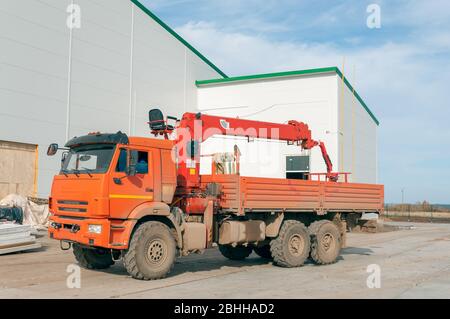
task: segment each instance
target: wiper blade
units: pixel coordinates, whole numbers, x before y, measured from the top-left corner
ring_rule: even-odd
[[[62,168],[61,173],[62,173],[67,177],[68,177],[68,173],[67,170],[63,169]]]
[[[82,170],[86,171],[87,174],[91,177],[92,177],[92,173],[91,175],[92,170],[84,167],[81,167]]]
[[[74,169],[72,170],[74,174],[75,174],[78,178],[81,173],[78,169],[77,169]]]

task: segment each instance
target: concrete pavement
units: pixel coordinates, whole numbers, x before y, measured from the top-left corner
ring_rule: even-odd
[[[349,234],[348,247],[344,249],[338,263],[326,266],[317,266],[310,263],[301,268],[287,269],[277,267],[253,254],[247,260],[240,262],[228,260],[221,256],[217,249],[210,250],[201,255],[193,255],[178,259],[173,271],[166,279],[148,282],[135,280],[129,277],[120,263],[105,271],[81,270],[81,288],[68,289],[66,282],[68,277],[67,266],[75,263],[71,251],[60,251],[58,242],[52,241],[45,237],[39,238],[44,247],[39,251],[0,256],[0,298],[203,298],[450,298],[450,224],[415,224],[402,222],[393,224],[414,226],[413,228],[375,234],[357,233]],[[366,268],[372,264],[378,265],[381,272],[381,288],[368,289],[366,281],[369,275]]]

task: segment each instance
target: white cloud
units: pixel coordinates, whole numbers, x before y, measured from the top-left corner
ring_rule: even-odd
[[[313,65],[317,67],[325,63],[333,64],[335,59],[327,51],[329,45],[319,44],[300,44],[288,42],[272,42],[259,35],[254,36],[237,32],[224,32],[220,30],[213,24],[205,22],[189,22],[189,23],[175,30],[199,48],[217,64],[230,73],[235,74],[276,71],[301,68],[307,65]],[[321,59],[316,58],[313,53],[320,53]]]
[[[184,4],[193,4],[199,1],[195,0],[152,0],[150,1],[145,1],[146,5],[153,10],[159,10],[165,8],[169,8],[178,6]]]
[[[404,0],[392,5],[390,1],[382,1],[381,5],[383,14],[385,17],[384,21],[392,25],[400,26],[419,27],[422,29],[428,29],[447,25],[448,28],[450,17],[450,2],[447,0],[429,0],[425,1],[421,0]]]
[[[397,189],[408,185],[410,200],[420,200],[425,199],[437,202],[447,202],[450,195],[450,170],[438,170],[437,168],[450,159],[450,150],[446,148],[450,135],[447,122],[450,115],[447,99],[448,83],[450,83],[450,68],[449,57],[443,59],[446,63],[435,57],[448,49],[449,35],[444,31],[435,30],[433,37],[428,37],[429,30],[418,30],[418,36],[413,41],[393,42],[387,41],[371,47],[347,48],[338,46],[332,43],[306,43],[270,40],[259,34],[254,35],[225,31],[213,24],[205,22],[189,22],[176,30],[209,57],[229,75],[240,75],[331,66],[341,67],[342,57],[346,56],[348,78],[355,83],[357,89],[381,121],[379,144],[380,172],[381,181],[386,183],[387,201],[396,201]],[[357,71],[355,80],[352,73],[354,64]],[[436,169],[430,170],[430,165]],[[443,182],[447,187],[443,188]]]

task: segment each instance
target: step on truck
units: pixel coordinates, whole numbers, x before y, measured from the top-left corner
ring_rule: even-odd
[[[51,214],[49,232],[50,237],[61,242],[61,249],[72,249],[78,264],[89,269],[106,269],[121,259],[128,272],[133,278],[147,280],[163,278],[171,271],[177,257],[203,251],[216,245],[223,256],[233,260],[243,260],[253,252],[281,267],[300,267],[309,258],[318,265],[335,263],[345,243],[347,223],[365,213],[381,213],[383,209],[384,189],[382,185],[349,183],[347,173],[335,173],[323,142],[313,140],[309,128],[305,123],[294,121],[282,124],[191,113],[185,113],[180,120],[173,117],[165,118],[159,109],[149,111],[149,126],[154,137],[130,137],[120,132],[113,134],[92,133],[71,139],[61,148],[56,144],[50,144],[47,153],[50,157],[63,149],[60,173],[54,177],[49,204]],[[215,154],[210,175],[200,175],[201,148],[202,142],[215,135],[245,136],[249,139],[277,140],[307,150],[319,146],[327,168],[327,173],[305,175],[303,180],[293,179],[250,177],[240,175],[240,152],[236,145],[231,153]]]

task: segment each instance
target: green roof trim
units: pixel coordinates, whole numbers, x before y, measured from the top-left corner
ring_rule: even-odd
[[[328,67],[330,68],[325,68],[305,70],[292,71],[284,72],[270,73],[253,75],[233,77],[229,77],[224,79],[214,79],[208,80],[196,81],[196,85],[199,86],[218,83],[224,83],[242,81],[256,80],[261,79],[265,79],[279,77],[284,77],[302,75],[321,73],[327,73],[336,72],[335,67]]]
[[[338,69],[340,68],[335,67],[337,73],[342,80],[343,77],[344,81],[344,82],[350,90],[351,91],[352,91],[354,95],[364,108],[378,126],[380,123],[379,121],[370,109],[363,100],[358,93],[349,82],[345,76],[343,76],[342,72]]]
[[[347,79],[341,72],[338,67],[325,67],[327,68],[322,68],[303,70],[292,71],[272,73],[261,74],[244,76],[233,77],[229,77],[221,79],[212,79],[210,80],[196,81],[197,88],[198,87],[215,84],[231,83],[235,82],[268,79],[280,77],[293,77],[301,75],[308,75],[328,73],[333,73],[337,74],[340,78],[344,78],[344,82],[349,89],[354,93],[354,95],[377,125],[380,125],[379,121],[363,100]]]
[[[207,64],[222,76],[225,78],[228,78],[228,76],[216,66],[196,49],[165,23],[153,13],[145,6],[137,0],[129,0],[138,7],[151,18],[182,43]]]

